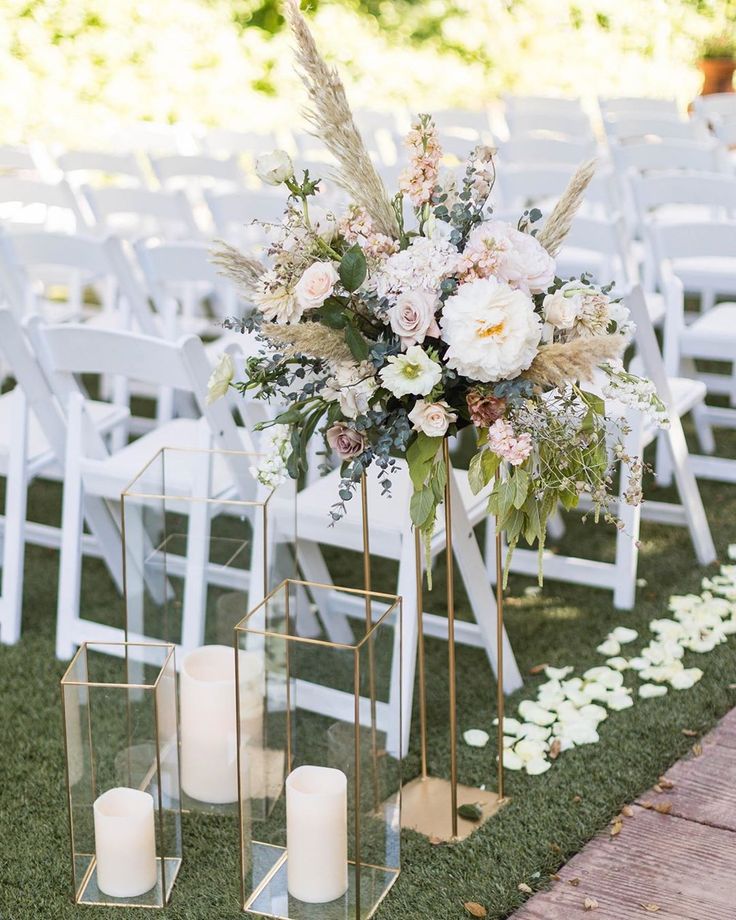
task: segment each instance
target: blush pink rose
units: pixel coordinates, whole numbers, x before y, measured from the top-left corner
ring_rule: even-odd
[[[337,422],[326,433],[327,442],[332,449],[335,450],[339,457],[343,460],[351,459],[363,453],[367,445],[364,435],[343,423]]]
[[[426,336],[439,337],[440,331],[435,318],[435,313],[438,303],[436,296],[428,292],[422,291],[414,291],[400,295],[389,310],[389,319],[392,330],[400,337],[402,346],[404,350],[415,344],[421,344]]]
[[[297,300],[303,310],[319,308],[331,294],[339,277],[335,268],[330,262],[315,262],[305,270],[294,289]]]

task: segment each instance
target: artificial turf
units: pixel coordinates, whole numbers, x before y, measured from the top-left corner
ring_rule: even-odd
[[[703,667],[705,677],[691,691],[669,692],[665,698],[637,702],[632,709],[612,714],[600,727],[601,743],[565,752],[545,775],[506,774],[510,804],[468,840],[458,845],[436,845],[410,832],[402,836],[402,876],[377,914],[378,920],[462,920],[467,900],[483,904],[491,918],[505,917],[526,898],[518,884],[538,888],[628,801],[647,787],[694,743],[682,730],[704,732],[736,702],[736,642],[732,641],[706,656],[687,655],[687,664]],[[52,550],[31,547],[27,552],[23,639],[16,647],[0,646],[0,919],[5,920],[60,920],[78,915],[101,919],[120,917],[120,910],[72,906],[58,678],[65,667],[52,656],[59,554]],[[579,672],[604,660],[594,649],[614,626],[624,624],[638,628],[646,644],[650,619],[664,615],[670,593],[698,592],[704,571],[695,563],[687,530],[643,523],[639,576],[645,580],[632,613],[613,610],[610,593],[548,581],[541,596],[524,595],[528,580],[511,576],[506,623],[526,685],[508,701],[508,713],[545,678],[528,672],[540,663],[574,664]],[[233,920],[240,916],[236,821],[224,817],[185,815],[184,824],[185,861],[166,914],[173,920]],[[495,683],[482,651],[460,646],[458,656],[459,730],[491,726]],[[427,640],[431,773],[448,776],[446,643]],[[701,487],[720,558],[730,542],[736,542],[736,487],[704,482]],[[494,748],[472,749],[460,742],[460,781],[470,784],[495,784]],[[560,548],[611,556],[612,536],[602,528],[571,522]],[[122,617],[120,603],[100,568],[87,567],[83,592],[84,605]],[[38,484],[31,489],[30,516],[37,520],[58,520],[58,489]],[[356,560],[344,555],[333,560],[334,574],[344,583],[360,581]],[[403,771],[408,779],[420,772],[416,733]],[[718,441],[721,454],[736,456],[736,438],[726,436]],[[430,604],[442,609],[442,581],[440,572]],[[389,567],[376,571],[375,582],[392,583]]]

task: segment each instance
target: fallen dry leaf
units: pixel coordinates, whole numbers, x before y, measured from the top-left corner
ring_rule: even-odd
[[[557,844],[553,842],[549,844],[549,847],[552,852],[557,853],[561,852],[561,847]]]
[[[613,837],[617,836],[621,831],[624,824],[620,821],[613,821],[610,832],[610,836]]]
[[[653,803],[648,801],[643,801],[639,803],[642,808],[649,810],[653,809],[654,807]]]
[[[696,737],[698,734],[698,732],[693,730],[687,729],[682,729],[682,734],[687,737]]]
[[[586,897],[584,901],[584,907],[585,911],[589,911],[596,910],[599,906],[599,905],[596,899],[591,897]]]
[[[622,810],[622,815],[625,817],[630,818],[634,816],[634,808],[630,805],[625,805]]]
[[[666,815],[672,813],[672,803],[668,802],[657,803],[654,807],[654,810],[661,814]]]
[[[660,906],[655,903],[651,902],[647,902],[639,904],[646,912],[656,912],[660,910]]]
[[[660,784],[656,784],[653,788],[653,792],[660,794],[664,791]]]
[[[659,778],[659,785],[665,790],[671,790],[675,785],[674,781],[670,780],[663,776]]]
[[[546,662],[534,666],[529,669],[529,675],[536,675],[541,673],[550,665]]]
[[[519,883],[517,887],[519,891],[520,891],[526,894],[532,894],[532,888],[528,884],[524,883]]]
[[[480,904],[476,902],[469,901],[464,903],[464,908],[469,915],[478,918],[483,918],[487,917],[487,909]]]
[[[549,877],[551,881],[561,881],[561,877],[560,875],[556,873],[552,873]]]
[[[581,881],[579,877],[575,877],[568,880],[568,884],[569,884],[574,887],[578,887]]]
[[[561,740],[557,737],[552,743],[550,747],[548,752],[548,756],[550,760],[556,760],[559,755],[561,751]]]
[[[429,839],[430,844],[434,846],[442,844],[444,842],[442,838],[435,836],[430,836]]]
[[[701,756],[703,749],[701,743],[695,743],[692,748],[692,752],[695,757]]]
[[[578,804],[582,801],[582,797],[578,794],[577,794],[572,798],[573,803]]]

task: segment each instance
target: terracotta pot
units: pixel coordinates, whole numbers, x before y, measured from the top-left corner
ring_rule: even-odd
[[[703,85],[701,91],[701,95],[707,95],[716,93],[733,92],[733,75],[736,68],[736,60],[729,58],[709,58],[698,61],[698,67],[704,75]]]

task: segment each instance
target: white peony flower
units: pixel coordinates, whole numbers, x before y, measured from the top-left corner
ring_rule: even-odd
[[[409,348],[405,354],[388,357],[386,365],[379,371],[382,380],[383,386],[398,398],[408,395],[427,395],[440,382],[442,374],[440,366],[427,355],[420,346],[414,345]]]
[[[479,224],[470,234],[459,264],[461,275],[467,278],[494,278],[528,294],[544,293],[555,279],[555,261],[535,238],[502,221],[490,220]]]
[[[332,293],[335,285],[339,279],[338,272],[331,262],[315,262],[306,269],[295,286],[294,292],[302,310],[306,310],[319,308]]]
[[[235,369],[232,357],[228,352],[223,352],[220,357],[208,380],[206,401],[208,405],[223,397],[227,392],[235,374]]]
[[[640,686],[638,693],[640,698],[646,699],[658,697],[666,695],[668,691],[666,686],[647,683]]]
[[[294,168],[291,159],[286,151],[280,150],[275,150],[257,158],[255,168],[257,176],[267,185],[278,186],[294,174]]]
[[[467,731],[463,734],[463,738],[466,744],[472,747],[486,747],[490,737],[488,733],[479,729],[472,729]]]
[[[447,432],[449,425],[457,420],[457,416],[444,401],[429,403],[420,398],[407,416],[412,423],[414,430],[423,432],[429,437],[442,437]]]
[[[558,329],[565,330],[572,329],[580,313],[580,303],[578,297],[572,296],[563,287],[552,293],[545,296],[543,303],[543,314],[545,322]]]
[[[530,366],[536,355],[541,336],[541,324],[531,299],[525,294],[493,279],[489,278],[469,282],[460,286],[455,294],[446,301],[441,321],[442,337],[448,346],[445,359],[448,366],[466,377],[483,382],[490,382],[514,378]]]
[[[339,401],[341,411],[346,418],[354,419],[368,411],[371,398],[377,387],[373,365],[368,362],[364,362],[358,365],[347,363],[340,364],[335,367],[332,377],[327,380],[326,385],[322,392],[323,397],[330,401]]]

